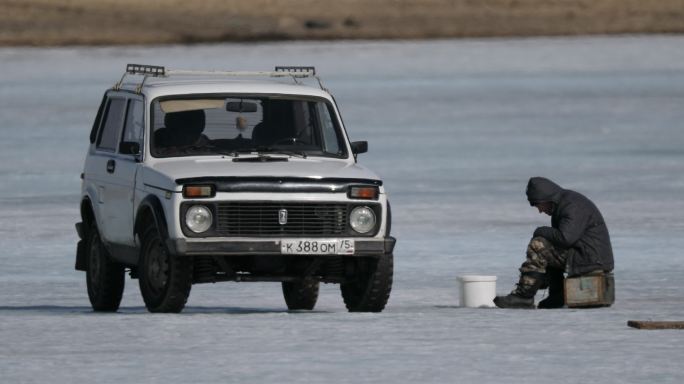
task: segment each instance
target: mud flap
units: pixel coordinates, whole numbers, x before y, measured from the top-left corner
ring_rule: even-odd
[[[86,271],[87,267],[86,240],[80,240],[77,245],[76,260],[75,265],[75,269],[81,271]]]
[[[77,233],[80,239],[77,245],[76,260],[75,265],[75,269],[81,271],[86,271],[87,267],[87,262],[86,247],[87,245],[85,240],[86,238],[84,231],[83,223],[80,222],[75,225]]]

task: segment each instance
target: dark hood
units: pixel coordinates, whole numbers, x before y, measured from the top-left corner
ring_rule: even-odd
[[[551,202],[557,203],[563,188],[550,180],[542,177],[532,177],[529,181],[527,186],[526,193],[531,206],[536,203],[552,201]]]

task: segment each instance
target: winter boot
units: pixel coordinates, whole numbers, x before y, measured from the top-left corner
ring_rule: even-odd
[[[561,308],[565,305],[564,294],[564,275],[562,270],[547,270],[547,276],[549,288],[549,296],[538,303],[538,308],[543,309],[550,309]]]
[[[534,297],[538,289],[546,283],[545,274],[537,272],[526,272],[521,274],[521,276],[516,288],[507,296],[498,296],[493,300],[495,305],[500,308],[515,308],[534,309]]]

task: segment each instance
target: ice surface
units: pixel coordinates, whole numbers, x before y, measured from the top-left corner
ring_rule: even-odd
[[[0,370],[0,383],[144,382],[175,383],[255,382],[540,383],[684,383],[684,332],[628,329],[627,320],[683,320],[684,138],[684,37],[653,36],[500,40],[451,40],[424,42],[328,42],[178,46],[151,48],[0,49]],[[389,305],[382,314],[347,314],[335,285],[324,286],[315,312],[287,312],[278,284],[224,284],[194,286],[186,310],[180,315],[147,314],[134,280],[129,280],[119,314],[94,314],[89,307],[83,273],[73,270],[80,175],[90,127],[103,91],[117,81],[128,62],[166,65],[175,68],[267,70],[276,65],[315,65],[338,100],[352,140],[370,140],[370,151],[359,158],[385,178],[394,212],[393,234],[397,237],[395,283]],[[539,174],[590,196],[603,212],[611,232],[616,260],[616,304],[606,309],[535,311],[458,308],[458,274],[497,274],[500,294],[511,289],[533,228],[549,221],[527,205],[523,191],[528,178]]]

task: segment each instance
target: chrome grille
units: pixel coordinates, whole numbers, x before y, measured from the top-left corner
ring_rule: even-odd
[[[298,203],[247,202],[222,202],[217,204],[217,223],[216,231],[222,236],[319,236],[344,235],[347,231],[348,204],[334,203],[312,203],[308,202]],[[287,210],[287,224],[279,224],[279,214],[280,210]]]

